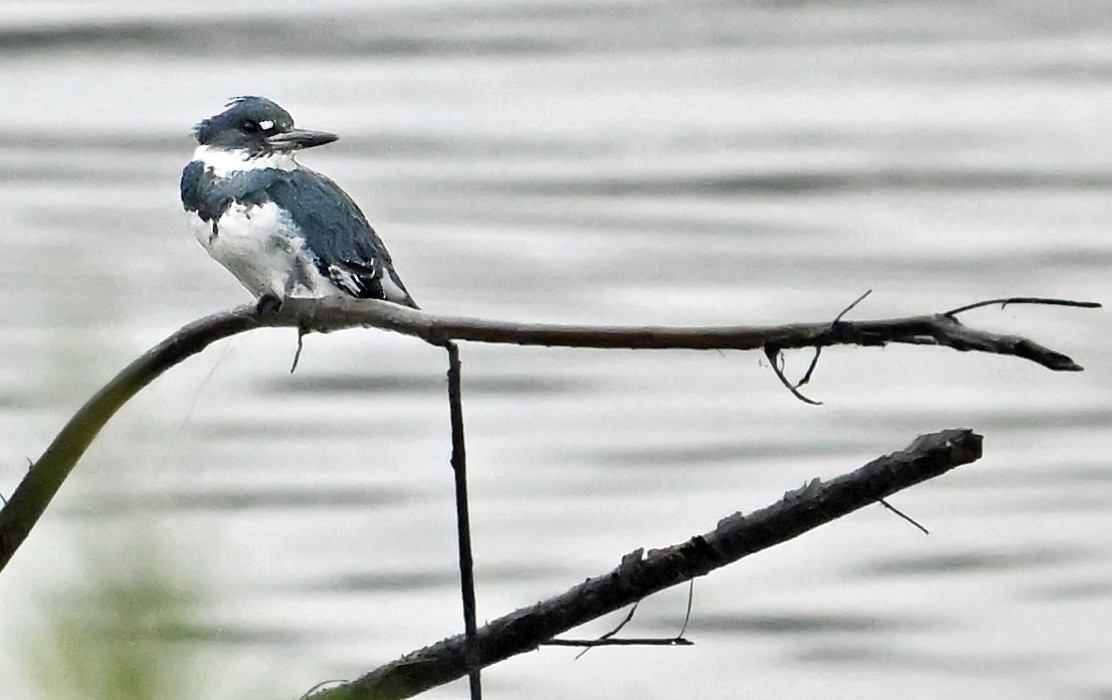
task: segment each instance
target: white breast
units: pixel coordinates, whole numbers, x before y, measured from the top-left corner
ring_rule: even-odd
[[[216,222],[204,221],[194,212],[188,212],[190,225],[197,239],[213,258],[227,269],[257,298],[267,293],[280,297],[316,297],[340,294],[340,290],[327,278],[321,275],[308,252],[303,249],[303,239],[289,234],[295,229],[279,207],[271,201],[258,205],[232,204]]]

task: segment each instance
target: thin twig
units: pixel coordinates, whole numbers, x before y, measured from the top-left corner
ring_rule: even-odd
[[[814,347],[814,354],[808,367],[801,379],[793,385],[796,390],[809,383],[816,368],[823,349],[822,347]]]
[[[331,679],[329,680],[321,681],[313,686],[300,697],[299,700],[309,700],[313,695],[322,691],[327,686],[336,684],[340,684],[348,682],[346,679]]]
[[[591,640],[580,653],[575,656],[576,661],[580,658],[592,648],[613,639],[617,633],[621,631],[633,618],[641,601],[636,601],[630,608],[627,614],[621,622],[609,632],[605,633],[595,640]]]
[[[953,317],[961,313],[978,308],[998,304],[1003,308],[1009,305],[1025,304],[1063,306],[1086,308],[1101,308],[1101,303],[1094,302],[1038,297],[1007,297],[980,301],[943,312],[944,316]]]
[[[301,356],[303,348],[303,339],[307,331],[303,327],[299,326],[297,330],[297,345],[295,353],[289,372],[292,376],[298,366],[299,360]]]
[[[804,374],[799,381],[794,383],[790,389],[799,389],[803,386],[807,385],[811,380],[822,352],[823,346],[816,346],[814,349],[814,354]],[[838,313],[832,322],[832,327],[840,323],[844,316],[872,293],[871,289],[865,292]],[[797,392],[792,392],[799,398],[803,396]],[[781,377],[781,382],[786,381],[786,377]],[[822,402],[814,402],[820,406]]]
[[[467,661],[470,694],[471,700],[481,700],[481,667],[478,663],[476,607],[476,599],[470,526],[466,463],[465,435],[462,409],[461,364],[457,344],[447,340],[442,345],[447,351],[449,360],[448,381],[452,449],[450,461],[454,476],[458,553],[466,644],[465,654]]]
[[[589,650],[596,647],[615,646],[694,646],[693,642],[682,637],[668,638],[645,638],[623,637],[621,638],[593,639],[559,638],[542,642],[539,646],[572,647],[587,647],[574,658],[578,659]]]
[[[856,299],[843,309],[835,318],[833,322],[835,324],[840,323],[846,314],[857,306],[873,292],[872,288],[864,292]]]
[[[641,601],[635,602],[623,620],[613,629],[597,638],[592,639],[556,638],[540,642],[540,646],[585,647],[575,658],[577,660],[592,648],[603,646],[690,646],[694,643],[684,638],[684,634],[690,622],[693,602],[694,579],[688,582],[688,593],[685,617],[680,631],[675,637],[667,638],[633,638],[627,637],[619,638],[614,636],[631,621]]]
[[[674,639],[678,640],[683,639],[691,618],[693,608],[694,578],[688,582],[689,586],[685,616],[681,629]]]
[[[801,393],[798,389],[786,376],[781,365],[783,354],[781,350],[773,346],[769,345],[764,347],[764,352],[770,363],[770,366],[781,383],[795,398],[807,404],[816,406],[823,405],[821,401],[811,399]]]
[[[900,510],[891,505],[884,499],[878,499],[878,503],[887,509],[914,526],[926,535],[930,534],[929,530],[924,526]]]

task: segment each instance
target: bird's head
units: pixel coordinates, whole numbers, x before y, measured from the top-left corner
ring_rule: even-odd
[[[287,153],[336,141],[338,137],[334,133],[295,128],[293,118],[286,110],[267,98],[256,96],[244,96],[234,98],[228,102],[224,111],[201,121],[194,128],[193,133],[200,145],[228,151],[243,151],[251,158],[277,153]]]

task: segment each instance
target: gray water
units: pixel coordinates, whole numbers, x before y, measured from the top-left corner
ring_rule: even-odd
[[[514,2],[101,2],[0,4],[0,281],[5,301],[0,317],[0,493],[8,493],[75,408],[133,357],[192,318],[248,301],[245,291],[193,241],[178,210],[177,179],[193,148],[187,129],[235,94],[265,94],[291,110],[301,126],[338,131],[341,142],[301,157],[352,192],[387,242],[410,291],[433,312],[552,322],[715,324],[828,320],[868,288],[855,318],[925,313],[1010,294],[1112,301],[1112,9],[1100,0],[939,3]],[[711,528],[722,515],[762,507],[815,476],[832,477],[937,429],[965,426],[986,434],[984,460],[891,499],[933,531],[927,538],[876,506],[698,581],[688,647],[538,651],[497,666],[484,675],[489,698],[1112,698],[1112,466],[1109,461],[1112,389],[1107,312],[1013,306],[969,313],[967,323],[1026,334],[1076,358],[1088,371],[1065,376],[1014,359],[929,348],[829,349],[808,391],[823,407],[796,402],[755,354],[463,348],[480,619],[491,619],[609,569],[630,549],[666,545]],[[102,435],[0,581],[2,697],[37,699],[19,630],[35,630],[46,591],[89,582],[81,561],[108,547],[122,569],[155,547],[208,593],[196,619],[207,633],[204,697],[297,696],[322,679],[351,676],[460,629],[442,354],[411,339],[365,330],[308,338],[300,369],[290,377],[294,335],[267,329],[226,341],[166,375],[129,404]],[[633,636],[674,636],[683,622],[686,590],[649,598],[626,631]],[[576,632],[597,636],[621,616]],[[466,697],[459,683],[431,697]],[[807,365],[804,352],[788,359],[797,374]]]

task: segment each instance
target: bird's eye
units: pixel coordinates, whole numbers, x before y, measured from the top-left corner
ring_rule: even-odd
[[[241,129],[246,133],[255,133],[260,131],[260,124],[252,120],[246,120],[241,125]]]

